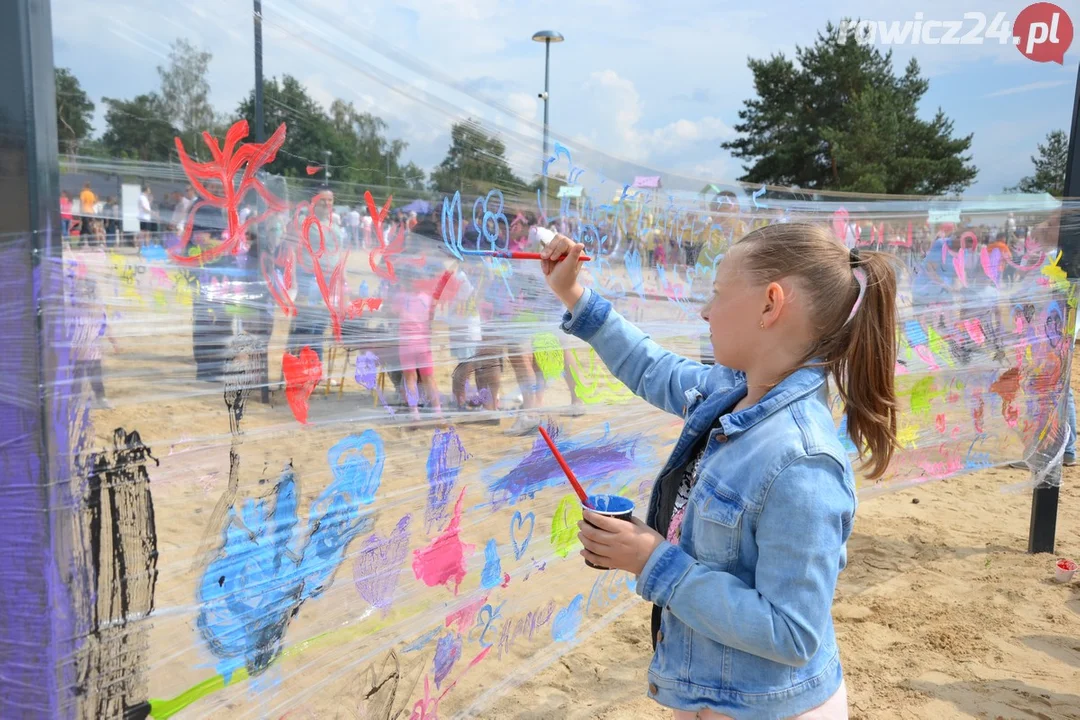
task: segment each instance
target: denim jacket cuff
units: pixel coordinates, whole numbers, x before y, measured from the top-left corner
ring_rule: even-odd
[[[574,307],[563,315],[562,329],[566,332],[578,337],[587,342],[593,337],[607,319],[612,307],[611,303],[589,288],[586,288],[583,294]]]
[[[661,607],[666,607],[678,584],[695,563],[694,559],[678,547],[664,540],[652,553],[637,580],[636,588],[642,598]]]

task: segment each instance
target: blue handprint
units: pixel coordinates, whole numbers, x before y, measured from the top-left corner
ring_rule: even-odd
[[[356,456],[334,468],[335,478],[310,507],[306,537],[302,543],[296,535],[299,490],[296,475],[291,465],[285,467],[273,491],[265,498],[247,500],[240,508],[230,507],[220,550],[206,568],[197,592],[201,607],[197,625],[210,650],[218,659],[217,668],[227,682],[236,670],[245,666],[250,676],[263,672],[279,655],[290,622],[306,599],[317,597],[329,586],[350,542],[358,535],[372,530],[375,514],[367,508],[380,484],[384,457],[383,443],[375,431],[369,430],[345,439],[330,452],[332,461],[340,460],[346,449],[356,449]],[[361,453],[370,446],[374,453],[374,463]],[[348,448],[341,447],[348,440]]]

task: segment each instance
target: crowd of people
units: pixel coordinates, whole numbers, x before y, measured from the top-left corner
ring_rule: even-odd
[[[441,417],[445,408],[432,345],[436,318],[445,321],[453,364],[448,400],[454,412],[488,411],[477,421],[499,423],[496,413],[508,400],[501,392],[504,370],[512,371],[519,389],[510,402],[524,409],[508,432],[521,435],[535,429],[547,382],[531,332],[516,321],[524,316],[552,320],[558,316],[537,269],[526,263],[515,264],[511,285],[500,262],[460,263],[446,271],[449,255],[438,250],[445,247],[441,214],[397,209],[378,223],[364,205],[335,205],[333,191],[321,190],[311,202],[298,202],[249,226],[238,253],[227,253],[199,267],[201,291],[193,309],[194,352],[198,379],[220,381],[228,345],[239,325],[267,345],[273,327],[274,299],[267,285],[267,267],[283,272],[290,252],[295,262],[287,350],[295,355],[308,346],[325,362],[324,347],[331,324],[325,290],[319,286],[313,261],[320,264],[324,283],[345,251],[369,251],[399,242],[404,250],[396,261],[396,282],[373,288],[349,288],[346,280],[340,290],[352,300],[362,294],[383,299],[381,310],[343,321],[342,343],[355,351],[373,351],[394,385],[397,398],[415,421],[425,412]],[[644,209],[619,218],[564,215],[547,222],[525,208],[494,216],[467,217],[459,239],[464,249],[489,249],[492,236],[503,251],[541,250],[530,246],[530,229],[540,223],[568,237],[581,238],[590,251],[627,264],[632,255],[640,267],[656,270],[658,287],[665,282],[663,271],[716,263],[732,240],[779,219],[766,214],[747,223],[735,213],[685,213],[679,220],[655,218]],[[1011,214],[1002,226],[946,223],[911,227],[908,222],[844,222],[847,246],[888,250],[911,262],[917,293],[940,294],[956,281],[957,266],[946,256],[967,247],[964,263],[973,273],[980,261],[978,245],[998,254],[1003,282],[1011,282],[1025,259],[1027,231]],[[194,254],[228,239],[225,211],[198,201],[193,186],[157,201],[146,185],[138,198],[139,229],[132,244],[140,248],[155,245]],[[100,201],[87,183],[76,202],[65,193],[60,200],[65,234],[74,244],[116,247],[123,241],[115,197]],[[574,415],[581,412],[573,370],[573,356],[563,348],[561,364]],[[241,225],[259,211],[254,204],[243,204],[238,211]],[[191,223],[191,249],[178,245]],[[226,285],[243,289],[230,294],[219,289]],[[247,310],[237,317],[236,303]]]

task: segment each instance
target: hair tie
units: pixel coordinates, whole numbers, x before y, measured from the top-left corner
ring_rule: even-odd
[[[855,267],[852,271],[859,288],[858,294],[853,306],[847,319],[844,324],[846,326],[853,319],[861,305],[864,298],[868,280],[865,270],[860,267]],[[857,262],[857,255],[852,250],[852,258]]]
[[[858,248],[851,248],[849,251],[849,264],[853,267],[859,264],[861,259],[860,257]]]

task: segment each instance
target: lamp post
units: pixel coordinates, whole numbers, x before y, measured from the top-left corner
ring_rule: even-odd
[[[329,189],[329,183],[331,176],[329,163],[331,155],[331,150],[324,150],[325,158],[324,171],[325,179],[325,183]]]
[[[538,95],[544,102],[543,137],[543,152],[542,161],[546,161],[548,154],[549,115],[549,81],[550,47],[551,43],[564,42],[564,37],[559,33],[552,30],[543,30],[537,32],[532,36],[532,40],[545,43],[545,61],[544,92]],[[542,165],[542,187],[543,199],[542,204],[545,222],[547,218],[548,179]]]
[[[263,89],[263,69],[262,62],[263,58],[262,37],[262,17],[261,0],[253,0],[254,6],[254,40],[255,62],[254,114],[254,133],[256,142],[264,142]]]

